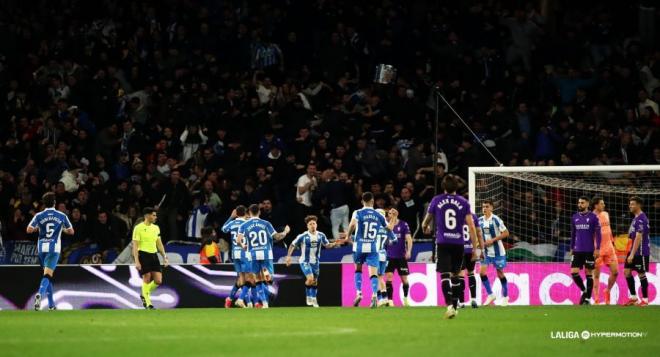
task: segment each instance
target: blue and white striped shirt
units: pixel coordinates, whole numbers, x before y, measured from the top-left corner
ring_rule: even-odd
[[[307,231],[297,236],[292,243],[292,245],[301,248],[301,254],[299,260],[300,263],[305,263],[316,264],[320,262],[321,247],[330,244],[330,243],[325,234],[319,231],[314,234]]]
[[[355,238],[355,243],[353,247],[354,252],[359,254],[364,253],[377,253],[378,251],[377,243],[378,233],[381,228],[385,228],[387,224],[384,216],[371,207],[365,207],[354,212],[357,223]]]
[[[244,218],[239,217],[234,219],[230,218],[224,223],[221,229],[223,233],[229,233],[231,236],[231,240],[232,260],[249,260],[248,254],[238,243],[237,239],[239,227],[246,221]]]
[[[47,208],[35,215],[28,225],[33,228],[38,228],[39,233],[38,246],[38,253],[60,253],[61,249],[61,234],[63,230],[71,228],[72,226],[66,214],[58,211],[51,207],[52,208]]]
[[[383,262],[387,260],[387,253],[386,246],[394,244],[399,240],[396,236],[393,231],[390,231],[383,227],[379,230],[378,239],[377,246],[378,244],[379,261]]]
[[[484,216],[479,218],[479,227],[482,231],[483,240],[486,241],[489,239],[493,239],[499,235],[507,229],[502,220],[496,215],[492,214],[488,219]],[[503,243],[502,243],[501,239],[492,245],[485,248],[485,255],[489,257],[496,257],[505,256],[506,254]]]

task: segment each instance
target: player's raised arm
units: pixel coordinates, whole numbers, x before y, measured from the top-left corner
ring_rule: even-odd
[[[282,232],[277,232],[272,235],[274,240],[278,241],[284,239],[286,236],[290,231],[290,228],[287,224]]]
[[[236,209],[234,209],[231,214],[227,221],[224,223],[221,229],[223,233],[229,233],[230,231],[232,221],[237,217],[237,214]]]

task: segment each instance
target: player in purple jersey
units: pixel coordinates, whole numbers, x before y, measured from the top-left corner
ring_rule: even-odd
[[[474,250],[478,256],[482,256],[482,251],[479,247],[484,247],[484,241],[481,233],[481,229],[476,229],[477,236],[480,246],[474,247],[470,239],[469,228],[466,223],[463,227],[464,251],[463,264],[461,268],[463,275],[460,279],[460,285],[461,283],[459,298],[459,307],[465,307],[464,301],[465,279],[468,280],[471,303],[471,308],[478,308],[478,304],[476,300],[476,278],[474,274],[476,262],[471,259]],[[475,213],[471,213],[474,222],[478,222],[478,218]]]
[[[472,246],[478,246],[474,220],[472,216],[469,202],[464,198],[456,194],[458,187],[458,180],[452,175],[446,175],[442,181],[441,185],[445,193],[434,197],[429,205],[427,213],[422,223],[423,231],[430,235],[433,221],[436,229],[436,271],[441,273],[441,282],[445,302],[448,306],[445,318],[454,318],[457,313],[458,297],[460,293],[460,272],[464,255],[463,226],[467,223]],[[477,251],[473,251],[472,262],[477,260]]]
[[[45,209],[34,216],[26,229],[28,235],[38,231],[38,250],[40,263],[43,268],[43,276],[40,283],[39,292],[36,294],[34,307],[36,311],[41,309],[41,298],[46,294],[48,299],[49,310],[56,310],[53,298],[53,287],[52,278],[60,255],[61,247],[60,237],[62,232],[69,235],[74,235],[74,230],[67,216],[63,213],[55,210],[56,197],[54,193],[49,192],[43,195],[42,199]]]
[[[640,197],[634,196],[629,199],[629,208],[634,217],[631,223],[629,231],[629,239],[633,240],[632,248],[626,259],[624,267],[624,271],[630,295],[629,300],[625,305],[628,306],[638,304],[638,306],[648,306],[648,288],[649,284],[646,275],[648,269],[650,250],[650,241],[649,237],[650,227],[648,218],[642,210],[643,201]],[[640,282],[642,293],[642,298],[639,303],[636,295],[635,282],[631,272],[636,271]]]
[[[393,220],[393,232],[397,239],[395,243],[386,247],[388,263],[386,269],[386,286],[388,302],[388,306],[394,306],[393,301],[393,288],[392,281],[395,269],[397,271],[401,279],[403,294],[403,306],[409,306],[408,296],[409,292],[409,287],[408,278],[409,272],[408,261],[411,257],[411,253],[413,244],[413,239],[408,224],[404,221],[398,219],[398,213],[395,215],[390,214],[390,219]]]
[[[589,305],[593,288],[593,270],[595,266],[595,259],[598,257],[601,240],[601,230],[598,216],[589,210],[590,202],[589,198],[585,196],[581,196],[578,200],[578,212],[573,215],[571,221],[571,273],[574,281],[582,293],[580,301],[580,305]],[[579,272],[584,267],[586,278],[586,289]]]

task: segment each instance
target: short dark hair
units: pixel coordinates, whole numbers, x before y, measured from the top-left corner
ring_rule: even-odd
[[[206,226],[202,228],[201,231],[202,238],[206,238],[211,236],[213,232],[213,227],[209,226]]]
[[[142,214],[145,215],[153,214],[154,213],[158,211],[155,208],[151,207],[144,207],[142,210]]]
[[[485,199],[482,204],[489,204],[489,205],[494,207],[494,204],[492,200],[490,199]]]
[[[588,202],[588,203],[590,202],[590,198],[585,195],[581,195],[583,196],[580,196],[578,200],[584,200]]]
[[[364,192],[362,195],[362,201],[365,202],[371,202],[374,200],[374,196],[373,193],[369,192]]]
[[[643,204],[643,199],[641,197],[637,196],[633,196],[631,197],[630,197],[629,201],[633,201],[637,203],[638,205],[642,206]]]
[[[458,182],[454,176],[452,175],[446,175],[443,179],[441,183],[441,186],[444,191],[448,193],[454,193],[457,191],[458,187]]]
[[[236,208],[236,214],[240,217],[245,216],[246,212],[247,212],[247,208],[243,205],[238,205]]]
[[[51,192],[47,192],[42,196],[42,200],[45,206],[48,208],[54,207],[56,202],[56,197],[55,193]]]
[[[248,209],[251,215],[254,216],[258,215],[260,213],[260,209],[258,205],[256,204],[251,204]]]
[[[305,224],[307,224],[311,221],[318,221],[318,217],[315,215],[309,215],[304,218]]]
[[[595,196],[591,199],[592,207],[592,208],[596,207],[594,206],[600,203],[600,201],[601,201],[605,200],[600,196]]]

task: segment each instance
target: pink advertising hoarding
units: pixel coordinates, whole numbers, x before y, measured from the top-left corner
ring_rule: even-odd
[[[579,301],[580,293],[571,278],[569,263],[509,263],[505,269],[509,288],[509,305],[563,305],[574,304]],[[438,276],[435,271],[435,264],[415,263],[409,263],[410,271],[409,280],[410,288],[409,301],[412,306],[432,306],[445,305]],[[356,295],[354,277],[355,270],[354,265],[345,263],[342,267],[342,306],[351,306]],[[658,263],[651,263],[647,275],[649,283],[649,304],[660,304],[660,299],[657,293],[660,286],[660,280],[657,274]],[[620,273],[616,283],[612,290],[611,295],[612,302],[624,303],[628,298],[627,286],[623,273],[623,266],[620,266]],[[362,272],[362,290],[364,298],[360,306],[368,306],[370,302],[371,290],[368,273],[366,265]],[[396,305],[400,306],[403,295],[399,276],[395,273],[393,284],[394,290],[393,299]],[[501,294],[501,286],[494,270],[490,267],[488,275],[495,294],[498,298],[497,305]],[[477,274],[477,300],[481,304],[486,298],[486,293],[481,286],[481,282]],[[605,267],[601,273],[601,289],[605,288],[609,274],[609,269]],[[637,296],[641,296],[639,281],[636,277]],[[469,302],[469,293],[466,286],[466,298]]]

